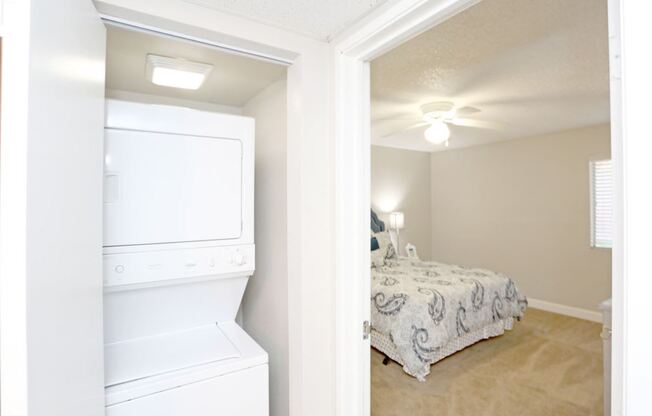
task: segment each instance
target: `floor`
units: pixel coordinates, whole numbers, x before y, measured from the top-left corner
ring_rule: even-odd
[[[475,344],[433,365],[426,382],[422,383],[404,373],[399,365],[392,361],[386,367],[382,363],[384,356],[373,348],[371,353],[372,393],[371,407],[373,416],[388,416],[401,415],[410,416],[431,415],[480,416],[484,415],[571,416],[603,416],[602,355],[601,325],[595,323],[529,308],[523,321],[516,323],[514,329],[501,336]]]

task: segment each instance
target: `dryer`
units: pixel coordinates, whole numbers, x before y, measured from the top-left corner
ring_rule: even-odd
[[[175,107],[108,100],[106,110],[104,196],[104,290],[106,414],[110,416],[154,415],[173,416],[191,414],[195,416],[224,415],[263,416],[268,414],[268,358],[266,352],[234,321],[247,283],[255,269],[255,251],[253,227],[254,157],[254,119]]]

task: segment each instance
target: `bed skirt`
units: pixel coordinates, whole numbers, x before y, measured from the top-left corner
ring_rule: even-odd
[[[482,340],[487,339],[501,335],[507,330],[513,329],[514,318],[510,317],[505,319],[497,321],[488,325],[455,338],[443,346],[438,352],[431,363],[431,365],[461,350]],[[371,346],[383,353],[388,357],[401,365],[406,373],[416,378],[417,376],[409,372],[398,354],[396,347],[389,337],[389,336],[379,332],[372,328],[371,333]]]

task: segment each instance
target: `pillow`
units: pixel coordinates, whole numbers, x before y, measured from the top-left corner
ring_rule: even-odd
[[[374,236],[377,240],[381,251],[384,253],[384,257],[388,259],[396,257],[396,252],[394,247],[392,243],[390,235],[388,231],[382,231],[384,232],[375,233]]]
[[[378,249],[371,252],[371,267],[375,268],[379,268],[385,265],[385,259],[382,250]]]
[[[377,238],[373,236],[371,236],[371,251],[374,251],[379,249],[380,247]]]
[[[390,237],[389,232],[385,231],[384,232],[374,233],[372,238],[375,238],[378,244],[379,248],[371,252],[371,262],[373,267],[382,267],[385,263],[385,259],[396,257],[396,253]]]

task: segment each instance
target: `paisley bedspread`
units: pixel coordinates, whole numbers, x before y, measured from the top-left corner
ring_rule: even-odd
[[[521,318],[527,306],[526,297],[520,294],[514,282],[509,277],[492,271],[403,258],[387,259],[384,266],[371,269],[371,324],[374,329],[388,336],[396,346],[407,372],[422,380],[430,371],[430,365],[437,350],[455,338],[507,317]]]

